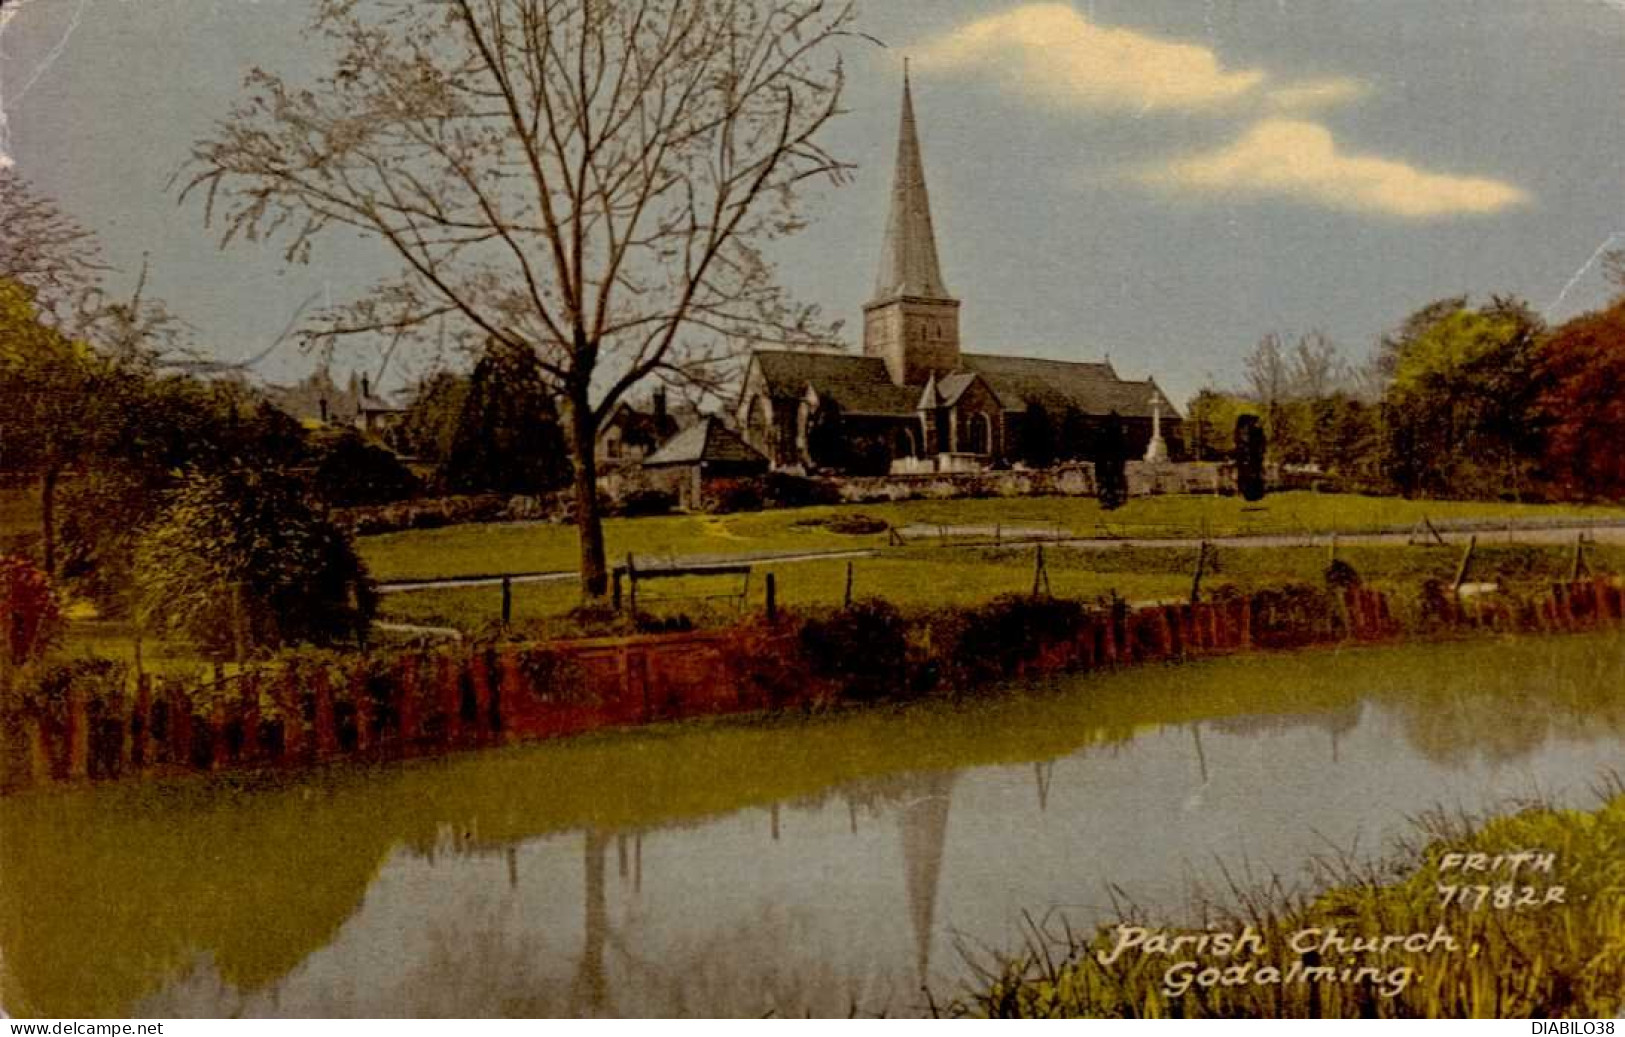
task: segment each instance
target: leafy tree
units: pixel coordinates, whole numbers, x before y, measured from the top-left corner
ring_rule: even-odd
[[[312,30],[331,50],[316,80],[298,84],[258,69],[247,78],[248,96],[194,149],[192,174],[183,190],[206,197],[206,218],[223,217],[226,241],[284,236],[290,260],[307,261],[315,239],[330,231],[372,240],[400,264],[400,274],[351,306],[327,313],[329,335],[453,335],[467,344],[490,339],[536,353],[550,385],[562,397],[575,482],[583,594],[598,599],[608,591],[595,453],[599,430],[628,391],[652,377],[718,389],[741,343],[766,339],[801,345],[829,339],[814,310],[789,305],[762,246],[801,227],[799,187],[816,177],[838,180],[846,168],[820,144],[827,124],[838,113],[844,80],[836,49],[853,19],[850,6],[818,0],[730,0],[726,3],[663,3],[656,0],[452,0],[431,4],[363,4],[348,0],[314,0]]]
[[[441,467],[450,459],[469,384],[468,376],[449,371],[439,371],[420,381],[405,412],[394,430],[395,442],[410,457]]]
[[[119,370],[84,343],[70,340],[59,330],[42,322],[34,304],[34,291],[14,281],[0,280],[0,400],[0,472],[39,479],[44,568],[48,576],[57,573],[58,490],[64,475],[81,467],[117,437],[120,420],[120,396],[126,380]]]
[[[182,471],[219,472],[235,468],[294,470],[311,460],[306,431],[295,420],[232,382],[204,382],[188,376],[158,375],[125,364],[119,393],[116,432],[62,495],[61,575],[73,581],[76,592],[90,598],[105,615],[122,616],[132,607],[134,551],[140,531],[153,520]]]
[[[1556,329],[1542,344],[1539,357],[1541,391],[1537,404],[1541,423],[1548,431],[1543,465],[1556,486],[1568,496],[1580,498],[1625,498],[1625,297],[1604,310],[1578,317]]]
[[[1093,431],[1089,420],[1076,405],[1069,404],[1064,410],[1061,423],[1060,437],[1056,453],[1058,457],[1073,460],[1091,457],[1094,452]]]
[[[834,400],[826,400],[809,416],[806,434],[808,455],[814,467],[846,472],[851,463],[849,438],[839,405]]]
[[[1057,458],[1056,430],[1046,409],[1036,399],[1027,403],[1026,411],[1021,420],[1021,457],[1029,466],[1042,469],[1052,466]]]
[[[441,470],[440,481],[451,491],[468,493],[489,492],[534,495],[557,489],[569,482],[568,453],[550,389],[535,352],[525,347],[493,339],[471,375],[448,457]]]
[[[1101,429],[1094,460],[1097,491],[1101,508],[1108,511],[1115,510],[1127,502],[1129,492],[1126,470],[1128,458],[1128,439],[1122,419],[1114,409],[1108,416]]]
[[[1245,413],[1258,414],[1259,408],[1257,404],[1236,394],[1223,392],[1214,388],[1203,388],[1188,404],[1185,428],[1193,455],[1199,460],[1223,460],[1232,457],[1233,432],[1237,418]]]
[[[414,496],[421,489],[418,480],[391,450],[369,441],[354,429],[342,429],[317,441],[315,450],[316,458],[311,475],[311,488],[321,500],[334,507],[354,507],[387,504]]]
[[[236,468],[220,473],[191,472],[167,498],[162,512],[142,535],[135,555],[141,620],[157,632],[185,637],[219,658],[296,643],[332,644],[364,638],[376,607],[375,590],[347,534],[312,507],[299,480],[279,470]]]
[[[1539,391],[1536,364],[1541,322],[1524,304],[1496,298],[1481,309],[1453,309],[1399,346],[1383,405],[1389,437],[1389,463],[1396,483],[1404,493],[1479,494],[1492,487],[1518,494],[1527,485],[1540,452],[1540,434],[1534,404]]]
[[[1255,502],[1263,499],[1266,493],[1265,462],[1267,445],[1266,436],[1261,419],[1257,415],[1243,414],[1237,418],[1234,435],[1234,449],[1233,453],[1236,470],[1238,493],[1248,502]]]

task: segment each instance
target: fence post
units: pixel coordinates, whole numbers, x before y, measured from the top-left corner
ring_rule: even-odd
[[[501,624],[505,628],[511,624],[512,606],[512,582],[509,576],[503,575],[501,586],[502,599],[501,614]]]
[[[132,742],[131,751],[133,764],[138,768],[150,763],[148,748],[150,736],[151,712],[151,687],[152,679],[150,674],[143,672],[137,676],[134,712],[131,722]]]
[[[448,653],[443,650],[436,658],[436,674],[439,704],[444,717],[445,744],[454,744],[460,739],[462,732],[461,708],[462,704],[460,669]]]
[[[475,709],[475,733],[477,738],[483,740],[491,733],[494,727],[491,709],[490,671],[485,649],[474,649],[467,662],[467,673],[472,686]]]
[[[854,562],[848,560],[846,568],[846,574],[844,596],[844,607],[850,608],[852,604],[853,588]]]
[[[356,751],[365,752],[371,747],[373,712],[369,684],[367,677],[367,661],[364,657],[356,662],[349,676],[350,695],[353,707],[356,727]]]
[[[283,713],[283,757],[297,760],[303,758],[306,741],[306,736],[302,694],[299,684],[299,677],[296,667],[288,666],[279,674],[280,692],[274,699]]]
[[[1459,602],[1460,591],[1463,584],[1476,548],[1477,539],[1476,534],[1471,534],[1466,548],[1460,560],[1454,580],[1452,589]]]
[[[331,676],[325,667],[318,666],[313,675],[315,741],[318,755],[324,757],[334,755],[339,747],[337,735]]]
[[[768,623],[776,622],[777,618],[776,583],[776,578],[774,572],[768,572],[765,577],[765,612]]]
[[[242,739],[241,756],[246,761],[256,760],[260,754],[260,716],[259,695],[260,673],[251,671],[243,674],[241,678],[241,688],[239,700],[239,712],[242,729]]]
[[[208,721],[210,740],[210,771],[221,771],[228,762],[229,750],[226,731],[227,720],[223,688],[216,687]]]

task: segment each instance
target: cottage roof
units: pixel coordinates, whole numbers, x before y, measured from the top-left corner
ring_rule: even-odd
[[[702,420],[679,433],[643,462],[644,467],[655,467],[718,462],[767,464],[766,457],[747,443],[735,432],[724,425],[714,416],[706,416]]]

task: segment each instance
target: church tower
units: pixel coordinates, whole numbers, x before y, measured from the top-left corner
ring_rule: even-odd
[[[890,213],[885,235],[874,297],[864,308],[864,353],[884,359],[894,385],[921,385],[932,375],[952,371],[958,366],[960,349],[959,301],[950,296],[941,275],[915,121],[909,79],[905,65],[902,110]]]

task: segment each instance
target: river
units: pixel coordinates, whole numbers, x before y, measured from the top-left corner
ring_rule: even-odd
[[[1625,772],[1625,638],[1600,635],[1231,658],[1017,686],[994,698],[798,718],[690,724],[415,762],[30,794],[0,800],[0,1005],[13,1016],[390,1015],[915,1014],[961,989],[971,961],[1020,945],[1029,918],[1089,927],[1109,918],[1113,899],[1176,915],[1199,889],[1222,892],[1226,877],[1303,884],[1316,854],[1380,855],[1426,810],[1500,811],[1531,797],[1586,807],[1608,774]]]

